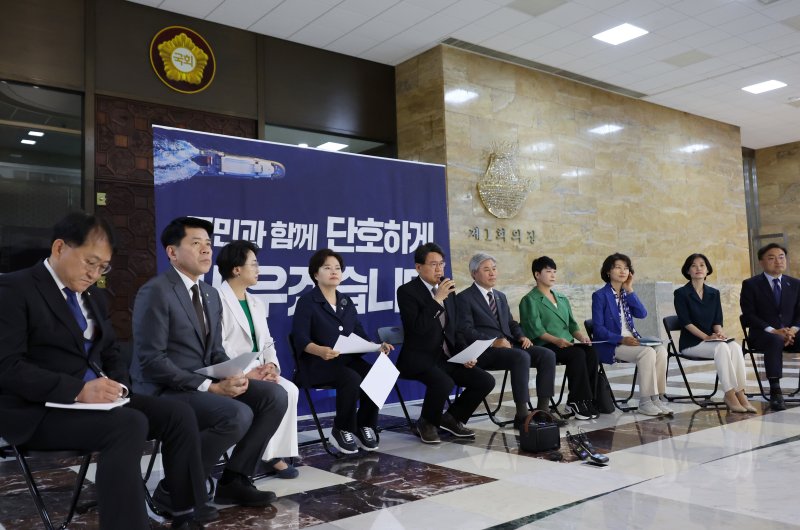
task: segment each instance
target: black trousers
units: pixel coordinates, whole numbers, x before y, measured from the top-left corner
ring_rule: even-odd
[[[161,395],[165,398],[188,404],[194,411],[200,432],[201,454],[204,477],[209,476],[214,466],[228,448],[235,445],[226,469],[247,476],[252,476],[256,466],[260,460],[268,443],[280,424],[288,406],[287,392],[277,383],[264,381],[250,380],[247,391],[234,398],[199,391],[177,392],[168,391]]]
[[[323,385],[333,387],[336,391],[336,413],[333,424],[339,429],[354,433],[359,427],[369,427],[376,428],[379,410],[372,400],[361,390],[360,385],[371,368],[370,364],[357,355],[346,354],[328,361],[326,374],[314,373],[308,378],[311,385]]]
[[[443,354],[436,364],[425,371],[411,374],[403,374],[403,377],[420,381],[426,386],[426,390],[420,416],[434,425],[439,426],[441,422],[443,407],[454,386],[458,385],[464,389],[461,393],[452,403],[448,411],[456,420],[466,423],[469,418],[482,401],[494,388],[495,381],[493,376],[478,366],[467,368],[460,364],[446,362]]]
[[[796,352],[800,352],[800,343],[796,342],[792,346],[784,347],[783,337],[779,335],[761,330],[751,328],[748,338],[751,347],[762,352],[764,356],[764,363],[766,374],[768,378],[782,378],[783,356],[783,351]]]
[[[527,403],[529,399],[529,379],[531,360],[528,353],[522,349],[512,348],[501,348],[489,347],[478,359],[477,366],[485,370],[509,370],[513,399],[516,404]]]
[[[557,363],[565,365],[569,388],[568,402],[585,401],[593,400],[597,385],[597,379],[599,367],[597,354],[594,348],[588,344],[575,344],[564,348],[560,348],[552,344],[548,344],[545,346],[554,351]]]
[[[98,452],[96,483],[101,528],[142,530],[149,527],[144,498],[140,463],[146,440],[154,438],[161,440],[166,484],[176,508],[181,510],[205,503],[206,495],[200,460],[200,444],[196,421],[192,410],[184,404],[146,395],[132,395],[130,404],[107,412],[49,409],[35,433],[23,446],[27,449],[50,450],[89,450]]]

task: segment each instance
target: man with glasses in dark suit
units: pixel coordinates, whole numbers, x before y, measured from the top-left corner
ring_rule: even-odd
[[[0,276],[0,435],[9,442],[33,450],[77,450],[99,452],[96,481],[101,528],[138,530],[149,527],[142,483],[140,463],[146,440],[156,438],[162,441],[165,478],[161,486],[170,492],[174,528],[186,529],[202,528],[202,524],[218,517],[217,509],[207,506],[201,464],[198,426],[191,408],[184,404],[129,392],[131,385],[127,361],[120,354],[108,312],[107,293],[95,285],[100,276],[109,272],[116,241],[112,229],[104,220],[79,212],[68,215],[54,227],[50,256],[44,261],[28,269]],[[124,395],[130,398],[129,404],[106,411],[47,408],[45,402],[64,404],[110,404]]]

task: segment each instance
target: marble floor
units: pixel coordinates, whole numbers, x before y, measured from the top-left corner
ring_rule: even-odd
[[[575,459],[562,438],[562,462],[550,461],[546,455],[520,452],[516,433],[511,427],[499,428],[484,416],[471,419],[468,425],[477,431],[476,440],[466,441],[444,437],[441,446],[425,446],[403,426],[382,431],[379,452],[340,458],[331,457],[318,443],[301,448],[300,477],[293,480],[259,479],[258,488],[275,491],[279,498],[272,507],[259,509],[229,507],[221,510],[221,519],[206,526],[210,529],[304,528],[339,529],[438,529],[593,528],[597,529],[678,528],[682,530],[717,528],[800,528],[793,483],[800,474],[800,406],[773,414],[761,398],[753,398],[759,414],[734,414],[721,409],[702,409],[691,403],[673,404],[677,414],[670,418],[653,418],[630,412],[609,414],[590,421],[570,420],[568,430],[584,429],[596,447],[611,458],[608,467],[594,467]],[[0,530],[41,528],[41,523],[14,460],[0,460]],[[74,462],[40,462],[44,497],[58,517],[63,515],[77,468]],[[693,389],[707,392],[715,386],[713,362],[689,362],[688,375]],[[622,364],[606,369],[616,394],[621,397],[629,390],[633,366]],[[786,391],[797,388],[800,356],[786,354],[783,385]],[[669,394],[687,394],[680,374],[673,360],[668,377]],[[69,528],[98,529],[96,510],[77,516]],[[382,412],[381,425],[397,425],[403,414],[397,406],[386,406]],[[92,464],[80,502],[95,499]],[[309,419],[301,420],[301,440],[312,440],[316,433]],[[513,413],[512,403],[505,402],[498,415],[508,417]],[[168,523],[154,516],[152,528],[168,528]],[[749,366],[749,391],[758,391]],[[151,488],[160,477],[158,460]],[[497,403],[499,385],[489,402]],[[418,407],[410,406],[412,418],[418,414]]]

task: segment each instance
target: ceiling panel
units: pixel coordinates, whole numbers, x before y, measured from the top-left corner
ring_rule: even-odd
[[[784,21],[800,15],[800,0],[778,0],[767,6],[756,0],[568,0],[534,17],[509,5],[526,6],[511,0],[128,0],[141,4],[200,18],[395,66],[451,37],[647,94],[645,99],[688,112],[693,112],[742,127],[743,144],[754,148],[800,140],[800,109],[786,105],[787,98],[800,96],[800,31]],[[651,31],[648,35],[616,47],[591,39],[594,34],[626,21]],[[787,88],[756,96],[742,92],[740,87],[773,78],[790,84]],[[685,53],[706,54],[709,58],[696,62],[675,60],[679,67],[664,62]]]

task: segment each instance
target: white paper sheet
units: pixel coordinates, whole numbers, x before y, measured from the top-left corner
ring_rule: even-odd
[[[389,394],[396,382],[399,376],[399,372],[387,355],[380,354],[365,378],[362,381],[360,387],[367,395],[380,409],[384,404]]]
[[[68,404],[51,402],[46,402],[45,407],[75,410],[96,410],[107,411],[126,404],[131,400],[128,398],[119,398],[113,402],[107,403],[81,403],[77,402]]]
[[[248,352],[227,361],[210,366],[195,370],[195,373],[217,379],[223,379],[243,373],[246,368],[261,352]]]
[[[448,362],[463,364],[476,359],[497,339],[487,339],[485,340],[477,340],[469,346],[457,354],[448,359]]]
[[[362,353],[375,352],[380,350],[381,345],[371,342],[365,340],[356,334],[352,332],[349,336],[340,335],[338,338],[333,348],[341,354],[358,354]]]

